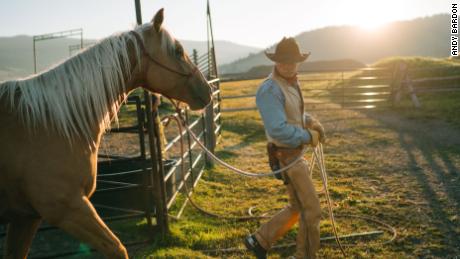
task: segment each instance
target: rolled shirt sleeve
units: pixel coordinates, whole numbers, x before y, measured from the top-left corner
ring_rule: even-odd
[[[259,88],[256,95],[256,103],[264,124],[267,134],[281,143],[291,147],[297,147],[302,144],[310,143],[310,134],[305,130],[295,125],[288,124],[284,108],[285,98],[280,88],[272,80],[266,80]]]

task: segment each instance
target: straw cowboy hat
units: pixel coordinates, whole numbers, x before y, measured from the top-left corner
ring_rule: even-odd
[[[305,53],[300,53],[299,45],[295,39],[291,37],[288,38],[284,37],[277,45],[276,48],[275,53],[271,53],[265,52],[265,55],[271,60],[277,63],[299,63],[305,61],[309,56],[311,52]]]

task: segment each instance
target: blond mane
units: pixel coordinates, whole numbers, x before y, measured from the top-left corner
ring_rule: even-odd
[[[17,113],[24,124],[33,129],[40,125],[70,139],[72,136],[79,135],[91,142],[91,125],[98,124],[104,130],[110,129],[111,120],[110,115],[111,113],[117,121],[117,112],[122,103],[119,99],[121,93],[123,101],[126,97],[126,88],[125,83],[131,76],[131,64],[129,60],[128,49],[129,42],[133,42],[136,59],[140,60],[142,50],[133,33],[127,31],[104,39],[65,61],[56,65],[48,70],[28,78],[17,80],[7,81],[0,84],[0,97],[7,96],[8,105]],[[162,30],[167,40],[160,43],[163,49],[169,52],[174,40],[166,31]],[[151,28],[151,23],[134,28],[139,35],[143,35],[142,31]]]

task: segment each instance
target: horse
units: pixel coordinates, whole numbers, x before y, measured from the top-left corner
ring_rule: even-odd
[[[108,258],[128,258],[127,250],[101,219],[89,199],[96,189],[97,156],[102,134],[109,129],[112,120],[116,120],[118,110],[131,91],[140,87],[187,104],[193,110],[203,109],[211,102],[212,91],[206,79],[188,57],[180,43],[163,27],[164,12],[161,8],[149,23],[138,26],[132,30],[112,35],[46,71],[24,79],[7,81],[0,84],[0,222],[8,223],[4,258],[26,258],[33,238],[43,219],[96,249]]]

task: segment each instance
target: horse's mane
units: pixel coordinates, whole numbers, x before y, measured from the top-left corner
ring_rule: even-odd
[[[129,41],[133,43],[136,59],[140,61],[141,48],[134,35],[128,31],[114,35],[104,39],[69,59],[41,73],[25,79],[7,81],[0,84],[0,97],[7,97],[10,107],[16,111],[24,124],[33,129],[40,125],[44,126],[47,130],[51,129],[68,138],[77,135],[82,136],[91,142],[91,125],[98,122],[103,130],[109,129],[111,121],[110,114],[114,115],[116,120],[119,107],[121,103],[118,99],[121,90],[125,90],[125,80],[131,76],[131,70],[128,52]],[[142,36],[142,30],[149,28],[147,24],[134,29]],[[172,41],[161,43],[166,50],[171,49]],[[167,35],[166,30],[161,31]]]

